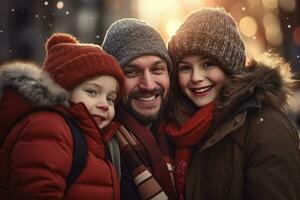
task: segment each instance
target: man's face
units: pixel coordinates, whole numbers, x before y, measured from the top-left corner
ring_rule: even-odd
[[[164,60],[157,56],[151,55],[145,55],[137,58],[128,63],[123,69],[124,73],[126,77],[125,82],[125,93],[124,104],[129,110],[134,117],[144,125],[148,125],[152,123],[157,117],[159,113],[162,106],[164,105],[166,97],[168,93],[170,84],[170,80],[168,71],[167,64]]]

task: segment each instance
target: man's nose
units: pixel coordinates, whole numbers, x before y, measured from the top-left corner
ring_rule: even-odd
[[[143,75],[144,76],[141,76],[139,87],[144,90],[152,90],[154,89],[156,84],[153,76],[150,71],[145,71]]]

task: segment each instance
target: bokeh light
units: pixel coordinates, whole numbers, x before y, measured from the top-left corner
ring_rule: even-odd
[[[262,0],[262,2],[265,8],[270,9],[271,10],[279,8],[278,7],[278,1],[276,0]]]
[[[300,46],[300,26],[299,26],[295,28],[293,32],[293,39],[295,43],[299,46]]]
[[[280,23],[277,17],[273,14],[269,12],[263,18],[263,24],[265,31],[265,36],[267,41],[271,44],[275,46],[277,46],[281,44],[282,42],[282,37],[283,39],[282,32],[280,27]]]
[[[279,5],[282,9],[283,11],[288,12],[293,12],[296,8],[296,1],[294,0],[278,0]]]
[[[267,41],[271,44],[275,46],[277,46],[281,44],[283,39],[280,27],[272,24],[271,24],[265,28],[265,34]]]
[[[56,5],[57,9],[62,9],[64,6],[64,2],[62,1],[58,1]]]
[[[257,30],[257,23],[255,19],[249,16],[245,16],[247,17],[243,17],[240,21],[239,24],[239,28],[241,32],[244,36],[251,37],[252,37],[256,34]]]

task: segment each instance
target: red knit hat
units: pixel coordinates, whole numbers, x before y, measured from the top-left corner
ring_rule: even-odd
[[[50,37],[46,43],[45,47],[46,51],[46,57],[43,66],[43,70],[47,71],[57,84],[68,91],[70,91],[80,84],[82,82],[97,76],[105,75],[114,76],[118,81],[121,92],[123,90],[125,77],[116,59],[102,50],[100,46],[92,44],[86,44],[80,43],[71,35],[63,33],[55,33]]]

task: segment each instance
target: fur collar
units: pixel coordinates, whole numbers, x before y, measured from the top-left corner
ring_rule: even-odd
[[[220,107],[225,107],[230,104],[234,104],[237,99],[242,99],[246,97],[252,97],[263,104],[269,104],[274,106],[281,110],[286,111],[289,105],[294,90],[296,81],[293,79],[293,75],[289,64],[285,62],[282,58],[276,55],[265,53],[260,58],[251,60],[240,74],[229,76],[228,80],[225,84],[223,95],[220,99]]]
[[[17,61],[5,64],[0,67],[0,102],[2,99],[3,93],[5,88],[10,87],[16,89],[17,93],[29,101],[35,103],[38,107],[49,106],[60,104],[66,105],[68,97],[68,93],[62,88],[55,83],[47,73],[42,71],[39,67],[32,63],[29,63]]]

